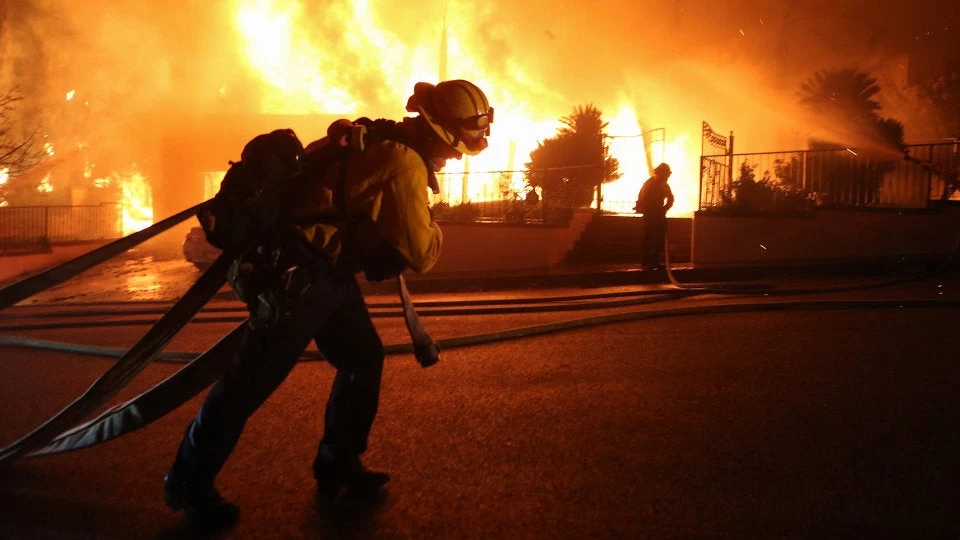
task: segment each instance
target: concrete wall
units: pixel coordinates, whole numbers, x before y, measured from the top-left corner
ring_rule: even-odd
[[[699,266],[773,265],[815,261],[831,262],[937,256],[950,253],[960,238],[960,205],[951,205],[938,212],[820,211],[804,217],[725,217],[698,215],[694,218],[693,263]],[[444,243],[441,258],[431,271],[431,275],[464,272],[502,272],[545,269],[560,263],[593,217],[593,210],[577,211],[568,227],[551,227],[489,224],[442,224]],[[55,246],[50,253],[0,257],[0,282],[46,269],[99,247],[102,243]]]
[[[492,272],[537,269],[546,269],[562,261],[595,214],[591,209],[575,212],[569,227],[530,226],[499,224],[462,224],[440,223],[445,238],[440,259],[429,274],[465,272]]]
[[[0,283],[11,281],[15,278],[22,277],[44,270],[93,250],[108,242],[106,241],[98,242],[53,246],[50,252],[21,255],[12,255],[0,256]]]
[[[441,224],[444,235],[444,244],[440,259],[431,271],[429,275],[463,272],[505,272],[521,270],[546,269],[561,262],[593,217],[594,211],[583,210],[575,213],[569,226],[550,227],[527,225],[473,224]],[[0,257],[0,283],[41,271],[94,249],[104,243],[55,246],[50,253]],[[178,248],[174,256],[182,256]],[[210,262],[215,258],[215,254],[210,254]]]
[[[830,262],[900,258],[919,258],[946,254],[952,251],[960,236],[960,206],[948,205],[937,211],[839,211],[820,210],[804,217],[724,217],[699,214],[694,218],[693,262],[701,266],[718,266],[752,264],[789,264],[798,260]]]

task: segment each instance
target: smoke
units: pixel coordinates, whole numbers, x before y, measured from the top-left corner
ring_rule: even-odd
[[[594,1],[423,0],[414,4],[404,0],[237,0],[129,3],[106,0],[0,0],[0,89],[16,85],[29,99],[21,111],[25,123],[40,123],[51,141],[85,145],[120,162],[136,158],[145,134],[176,130],[183,118],[201,114],[322,113],[397,117],[404,114],[403,106],[414,81],[438,79],[442,44],[447,48],[446,77],[473,79],[487,89],[497,110],[524,109],[537,121],[554,121],[580,104],[594,103],[607,114],[631,104],[643,128],[665,127],[668,139],[685,134],[696,155],[701,121],[707,121],[719,132],[735,131],[738,151],[770,151],[803,146],[808,137],[824,130],[799,114],[796,104],[798,84],[818,69],[853,65],[879,71],[896,62],[917,36],[956,16],[957,7],[945,0],[934,0],[922,9],[870,0],[773,2],[737,0],[719,4],[708,0]],[[280,88],[251,65],[250,41],[241,35],[236,15],[240,6],[286,14],[293,25],[277,38],[289,39],[292,49],[312,52],[297,59],[317,73]],[[326,89],[350,97],[353,109],[331,111],[307,102],[316,96],[321,78]]]
[[[210,69],[212,60],[225,52],[216,44],[225,34],[217,9],[192,1],[180,10],[168,10],[165,6],[92,0],[80,3],[58,0],[6,1],[0,36],[0,89],[15,87],[25,96],[24,107],[18,111],[23,125],[39,125],[46,140],[54,146],[59,156],[92,151],[105,162],[128,163],[135,159],[136,139],[148,131],[166,129],[164,125],[143,126],[142,117],[175,118],[181,115],[210,110],[215,107],[217,80],[230,76],[231,69]]]

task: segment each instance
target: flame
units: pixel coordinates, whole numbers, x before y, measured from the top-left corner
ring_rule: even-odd
[[[122,220],[123,234],[127,235],[145,228],[153,224],[153,208],[150,184],[145,176],[135,169],[127,175],[113,174],[114,180],[118,182],[122,191]]]
[[[244,42],[246,55],[249,62],[275,91],[267,94],[262,105],[264,112],[269,113],[278,109],[293,110],[299,113],[317,112],[355,113],[358,107],[348,92],[331,86],[325,73],[336,73],[336,64],[331,54],[315,47],[296,25],[302,14],[300,3],[287,1],[253,0],[241,4],[237,11],[236,22]]]
[[[9,179],[9,168],[5,167],[0,169],[0,187],[6,185]],[[0,207],[5,207],[9,205],[8,201],[0,194]]]
[[[75,95],[75,90],[70,89],[66,94],[66,101],[68,101],[72,100]]]
[[[54,188],[50,181],[51,177],[51,173],[47,173],[41,181],[36,188],[37,192],[42,193],[48,193],[53,192]]]
[[[669,214],[673,216],[691,215],[698,209],[699,201],[699,155],[695,156],[689,152],[692,142],[687,134],[680,134],[665,144],[665,162],[671,165],[672,175],[670,181],[675,198],[675,203]]]
[[[444,15],[444,27],[433,34],[425,32],[404,42],[396,33],[378,26],[378,21],[389,21],[391,17],[375,14],[373,1],[363,0],[331,4],[324,8],[325,25],[336,27],[343,36],[334,42],[325,42],[314,18],[298,0],[236,0],[234,22],[247,63],[265,84],[259,111],[265,114],[304,114],[313,113],[394,117],[417,81],[437,81],[439,72],[438,43],[445,48],[446,64],[457,69],[453,74],[439,73],[440,77],[469,79],[487,92],[498,113],[487,148],[482,154],[449,161],[440,181],[440,200],[455,204],[465,200],[476,201],[500,198],[499,184],[505,179],[517,192],[523,190],[523,167],[539,141],[555,135],[560,119],[579,103],[566,103],[560,111],[541,98],[548,95],[557,104],[564,100],[512,59],[504,59],[509,76],[495,77],[480,64],[472,45],[482,38],[471,24],[465,7]],[[614,106],[597,104],[610,120],[609,134],[627,137],[612,140],[610,153],[620,161],[622,179],[604,186],[604,201],[632,201],[649,172],[635,107],[624,98]],[[675,171],[671,181],[678,199],[672,214],[695,211],[698,194],[696,168],[676,160],[686,160],[689,138],[682,134],[663,142],[663,155]],[[380,111],[381,103],[397,103],[395,108]]]
[[[649,166],[644,148],[643,134],[638,121],[636,112],[631,104],[623,100],[618,110],[608,122],[608,132],[612,135],[608,142],[610,155],[619,161],[619,170],[622,176],[618,179],[602,186],[603,200],[602,209],[613,211],[624,211],[632,206],[631,202],[635,201],[640,188],[648,176]]]
[[[44,151],[51,157],[55,155],[54,147],[52,143],[48,142],[44,142],[43,147]]]

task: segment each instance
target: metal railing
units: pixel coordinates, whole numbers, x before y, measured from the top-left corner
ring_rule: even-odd
[[[636,204],[636,200],[614,200],[605,198],[602,202],[602,214],[609,214],[623,215],[627,214],[636,214],[635,208]]]
[[[497,223],[516,224],[549,224],[564,223],[569,220],[572,215],[572,209],[558,205],[544,205],[542,201],[528,201],[521,199],[499,199],[494,200],[459,203],[452,205],[442,201],[435,202],[430,206],[435,220],[442,222]]]
[[[573,207],[564,192],[552,193],[544,201],[542,188],[538,188],[532,193],[523,180],[524,170],[505,170],[501,171],[443,172],[437,174],[439,193],[430,196],[430,204],[435,220],[451,222],[534,224],[566,224],[573,214]]]
[[[960,142],[951,142],[907,146],[905,157],[894,152],[863,151],[851,148],[701,156],[700,210],[736,209],[753,210],[797,210],[818,207],[915,209],[928,207],[932,201],[941,199],[946,189],[957,182],[957,169],[960,164]]]
[[[52,245],[119,238],[122,234],[122,206],[118,203],[106,203],[95,206],[24,206],[0,207],[0,253],[26,253],[47,250]]]

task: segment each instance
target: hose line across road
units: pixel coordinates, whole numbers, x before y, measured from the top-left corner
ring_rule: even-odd
[[[237,326],[214,346],[204,351],[164,351],[155,356],[157,360],[186,363],[184,367],[147,391],[124,403],[108,408],[93,419],[80,424],[49,427],[50,421],[0,453],[0,461],[8,461],[19,456],[36,457],[81,449],[115,439],[145,426],[168,414],[214,382],[225,367],[240,341],[242,324]],[[755,301],[721,299],[719,303],[629,310],[615,310],[599,315],[463,335],[436,340],[441,351],[616,323],[677,317],[779,311],[951,308],[960,307],[960,299],[833,299],[784,301],[765,298]],[[124,360],[130,353],[128,349],[76,344],[18,336],[0,336],[0,345],[37,349]],[[411,342],[385,345],[385,353],[389,355],[410,354],[415,348]],[[650,303],[680,297],[662,294],[640,295],[643,302]],[[478,303],[471,303],[481,309],[467,310],[467,315],[488,314],[490,309]],[[305,351],[303,360],[323,359],[319,351]],[[551,307],[532,299],[528,299],[535,308]],[[47,436],[35,435],[43,429],[52,432]],[[517,313],[520,306],[509,306],[510,313]],[[543,309],[531,309],[528,313],[542,313]],[[591,299],[585,303],[595,308],[595,301]],[[619,309],[625,306],[622,302],[614,302]],[[36,439],[36,443],[29,444],[22,441]]]
[[[824,300],[737,302],[620,312],[535,325],[441,339],[437,340],[442,349],[450,349],[613,323],[668,317],[752,312],[833,309],[903,309],[960,307],[960,300],[946,299],[889,299],[885,300]],[[120,358],[126,353],[126,349],[68,343],[18,336],[0,336],[0,345],[5,345],[111,358]],[[203,351],[165,351],[157,355],[157,360],[174,361],[185,361],[195,359]],[[412,351],[412,343],[385,345],[385,351],[387,355],[405,354]],[[304,359],[322,359],[322,355],[311,350],[304,353]],[[453,315],[490,314],[487,310],[479,309],[472,312],[457,312]],[[242,318],[225,318],[216,322],[240,322]],[[87,326],[83,323],[65,325],[60,328]],[[653,298],[645,302],[657,301],[665,298]]]

